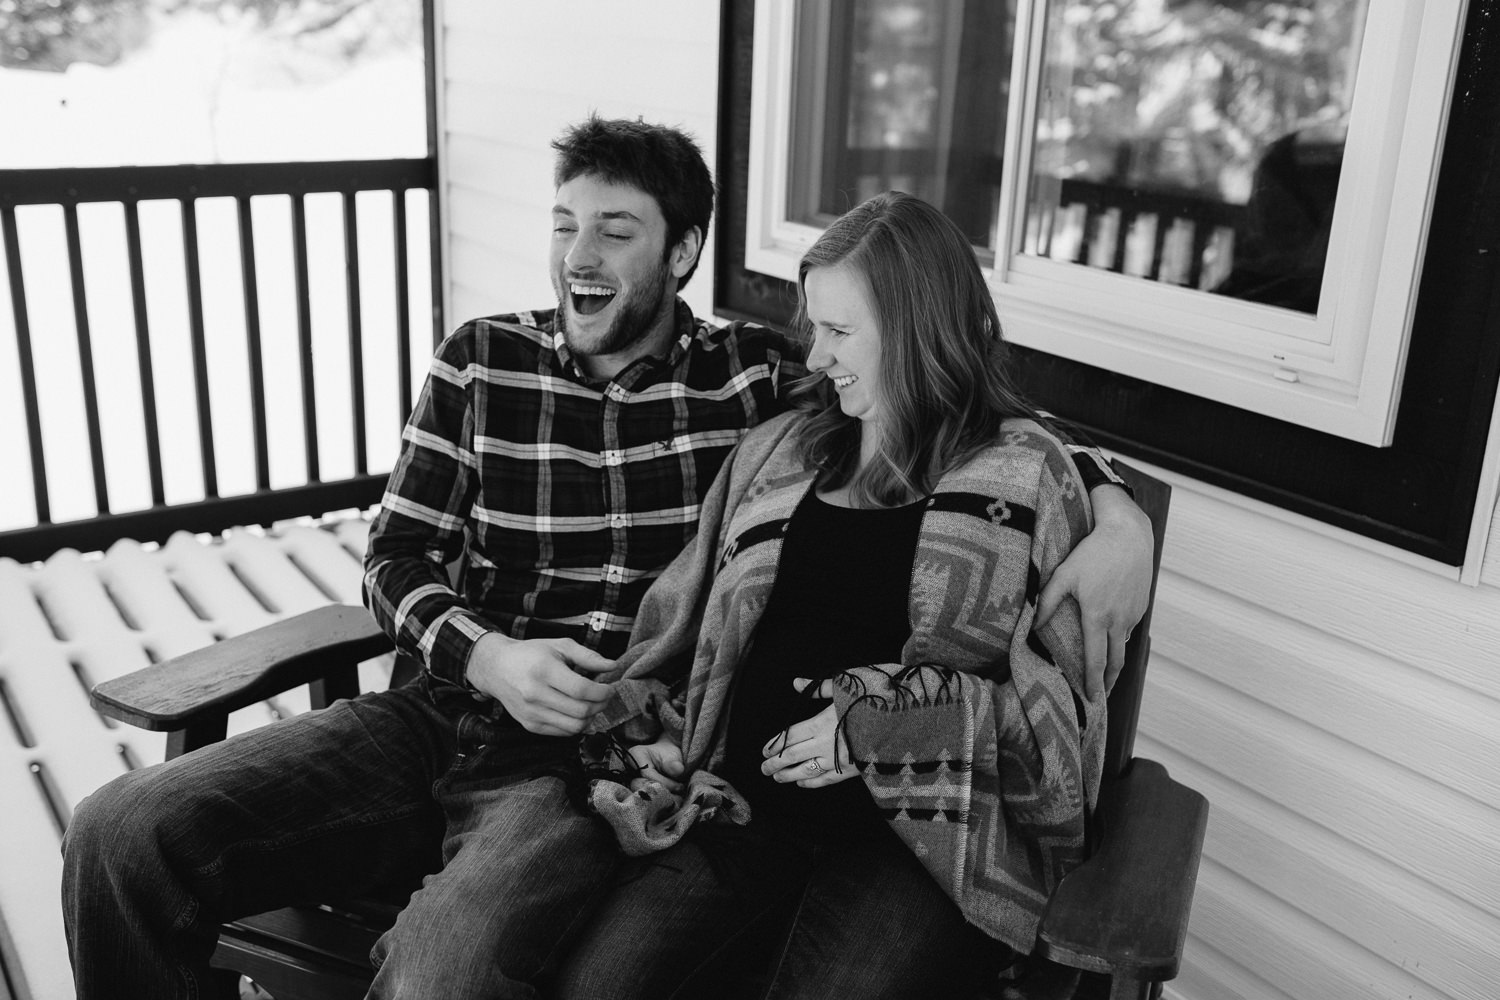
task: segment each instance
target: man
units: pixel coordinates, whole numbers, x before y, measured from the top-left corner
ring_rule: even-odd
[[[696,144],[677,131],[640,122],[588,120],[559,138],[551,259],[557,310],[469,322],[439,347],[370,537],[366,602],[399,647],[426,667],[416,683],[282,722],[118,779],[81,804],[65,839],[64,908],[79,1000],[108,996],[196,997],[211,990],[207,963],[224,919],[294,903],[422,886],[376,949],[373,996],[493,996],[534,978],[539,969],[509,969],[495,947],[494,915],[505,905],[488,887],[504,884],[512,846],[566,823],[608,840],[609,829],[583,813],[516,808],[517,778],[562,774],[576,756],[575,739],[612,690],[596,679],[624,648],[640,597],[660,570],[694,534],[697,506],[726,454],[747,428],[780,411],[783,389],[804,374],[794,345],[772,331],[747,324],[718,329],[696,319],[676,295],[696,267],[712,211],[713,183]],[[1120,490],[1107,484],[1093,490],[1099,525],[1044,598],[1043,611],[1072,591],[1094,620],[1091,653],[1102,683],[1107,656],[1144,609],[1149,581],[1150,528]],[[560,857],[534,888],[604,885],[609,873]],[[459,584],[451,586],[446,564],[457,559]]]

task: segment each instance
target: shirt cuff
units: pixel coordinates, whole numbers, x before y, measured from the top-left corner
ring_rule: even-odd
[[[466,673],[469,659],[477,642],[495,628],[467,611],[452,610],[436,625],[434,645],[425,653],[426,668],[434,677],[471,691],[477,690],[467,681]]]
[[[1134,500],[1133,491],[1115,471],[1102,454],[1095,449],[1069,445],[1069,451],[1087,492],[1091,492],[1099,486],[1114,485],[1123,489]]]

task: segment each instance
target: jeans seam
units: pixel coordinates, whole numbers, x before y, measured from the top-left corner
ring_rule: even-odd
[[[768,1000],[776,994],[793,938],[805,907],[813,880],[809,877],[798,896],[797,905],[786,927],[779,951],[775,956],[765,990],[761,995],[761,1000]]]
[[[190,896],[174,917],[171,926],[173,931],[179,933],[188,931],[196,920],[200,909],[198,899]],[[187,1000],[198,1000],[200,995],[197,980],[190,967],[181,961],[173,962],[173,970],[180,980],[182,989]]]

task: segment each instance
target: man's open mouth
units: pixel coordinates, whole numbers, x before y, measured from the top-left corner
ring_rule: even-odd
[[[600,285],[585,284],[573,282],[568,285],[572,307],[579,315],[590,315],[601,311],[617,293],[615,289]]]

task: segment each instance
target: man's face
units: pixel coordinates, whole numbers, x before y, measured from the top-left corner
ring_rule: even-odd
[[[592,375],[610,375],[641,355],[661,349],[671,334],[682,246],[668,248],[666,222],[654,197],[632,186],[612,184],[592,175],[579,175],[560,186],[556,193],[550,261],[564,338]]]

